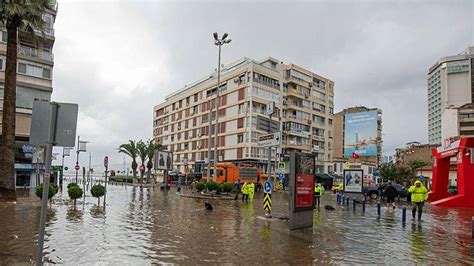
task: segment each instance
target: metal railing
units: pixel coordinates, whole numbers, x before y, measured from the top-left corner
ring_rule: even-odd
[[[52,53],[44,52],[45,51],[40,51],[37,49],[23,46],[19,46],[18,49],[18,54],[32,57],[37,57],[41,59],[49,61],[53,61],[54,57]]]

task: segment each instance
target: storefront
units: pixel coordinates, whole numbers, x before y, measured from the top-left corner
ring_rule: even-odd
[[[35,187],[41,183],[40,176],[44,171],[43,156],[42,150],[38,149],[34,146],[25,141],[16,141],[15,146],[15,183],[17,187],[27,188],[31,187]]]

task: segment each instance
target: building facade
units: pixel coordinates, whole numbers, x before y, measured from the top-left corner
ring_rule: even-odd
[[[356,162],[377,168],[382,159],[382,110],[375,108],[370,108],[363,106],[345,108],[344,110],[339,112],[334,115],[334,160],[335,164],[339,163],[352,162]],[[374,137],[371,143],[375,144],[375,151],[369,156],[360,155],[360,157],[356,160],[346,153],[345,155],[344,149],[348,147],[348,143],[345,143],[348,126],[345,124],[348,120],[348,115],[361,114],[367,113],[368,112],[376,112],[375,125],[371,125],[376,132],[370,132]],[[357,141],[362,143],[362,140]]]
[[[38,181],[36,173],[43,169],[43,164],[39,158],[42,154],[33,146],[29,145],[30,129],[33,103],[35,99],[48,101],[51,99],[54,58],[52,52],[55,40],[54,33],[54,23],[57,9],[57,5],[56,1],[50,1],[52,4],[52,9],[48,9],[43,16],[45,23],[44,35],[38,31],[38,40],[33,41],[19,32],[18,49],[17,82],[16,117],[16,150],[15,159],[16,185],[19,187],[25,187],[36,186]],[[6,59],[7,36],[6,29],[0,27],[0,126],[2,114]]]
[[[429,69],[427,78],[428,92],[428,136],[429,144],[441,145],[442,141],[442,115],[446,108],[451,107],[456,108],[468,103],[473,103],[474,95],[474,47],[470,47],[458,55],[445,57],[439,60]]]
[[[258,146],[258,137],[270,132],[282,131],[282,146],[273,151],[272,162],[281,157],[276,154],[287,154],[291,149],[316,154],[318,172],[328,172],[332,166],[332,148],[334,92],[334,83],[330,80],[293,64],[285,64],[273,58],[257,61],[248,58],[244,58],[222,68],[221,76],[218,117],[219,117],[218,148],[218,162],[252,163],[266,170],[268,159],[268,149]],[[214,140],[208,143],[208,133],[214,136],[217,83],[217,72],[203,78],[168,96],[164,102],[154,107],[153,132],[154,140],[166,146],[173,153],[175,169],[184,172],[184,163],[193,166],[193,171],[202,171],[208,157],[207,146],[214,148]],[[266,105],[275,101],[275,112],[270,119],[266,112]],[[208,127],[209,119],[213,120],[211,130]],[[214,161],[214,155],[212,151],[210,160]]]
[[[406,147],[396,149],[395,158],[395,163],[401,163],[405,162],[407,163],[414,160],[419,160],[425,162],[428,166],[432,166],[432,149],[437,147],[437,145],[426,144],[422,144],[418,142],[411,142],[406,144]]]
[[[454,139],[458,139],[461,137],[474,137],[474,103],[470,103],[459,107],[455,108],[450,107],[445,110],[442,115],[442,133],[443,145],[446,146],[446,140],[448,144]]]

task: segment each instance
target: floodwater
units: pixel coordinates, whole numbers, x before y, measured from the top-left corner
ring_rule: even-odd
[[[359,204],[356,211],[352,211],[352,204],[348,207],[337,206],[334,201],[335,196],[327,191],[321,203],[336,207],[335,211],[328,211],[323,208],[314,211],[314,228],[289,232],[286,220],[275,218],[269,221],[263,218],[262,195],[257,193],[253,203],[246,204],[239,201],[210,200],[215,211],[205,211],[204,200],[177,196],[173,187],[170,192],[164,192],[159,189],[109,185],[106,209],[98,208],[96,199],[87,194],[85,202],[78,200],[75,212],[65,190],[55,196],[48,215],[45,242],[45,261],[56,264],[112,264],[145,265],[158,263],[195,264],[245,263],[310,264],[446,264],[474,264],[474,243],[471,237],[471,218],[474,214],[474,210],[441,208],[427,206],[422,222],[411,222],[411,213],[408,209],[406,227],[401,224],[401,207],[394,210],[383,208],[381,216],[377,217],[375,205],[368,205],[363,215]],[[34,264],[40,209],[39,200],[30,192],[22,192],[16,203],[0,203],[0,265],[21,264]],[[288,201],[285,193],[273,193],[273,217],[288,217]],[[184,194],[190,194],[190,190],[184,190]]]

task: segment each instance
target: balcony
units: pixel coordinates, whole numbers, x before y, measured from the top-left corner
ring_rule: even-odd
[[[18,49],[18,54],[21,55],[32,57],[36,57],[47,61],[53,62],[54,58],[53,54],[42,51],[36,50],[38,49],[23,46],[19,46]]]

